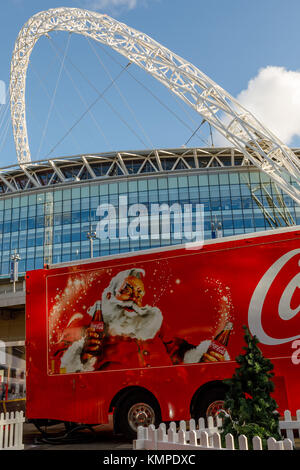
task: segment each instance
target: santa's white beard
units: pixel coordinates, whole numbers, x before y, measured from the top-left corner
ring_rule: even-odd
[[[103,294],[101,305],[104,322],[108,327],[108,333],[113,336],[119,335],[123,335],[142,340],[152,339],[160,329],[162,322],[162,315],[160,310],[156,307],[149,306],[139,307],[132,301],[123,302],[118,300],[112,295],[109,299]],[[130,311],[126,310],[126,307],[130,309]]]

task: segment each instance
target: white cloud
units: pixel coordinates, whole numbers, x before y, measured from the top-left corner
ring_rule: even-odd
[[[283,67],[272,66],[268,66],[259,70],[257,76],[250,80],[247,88],[239,93],[237,100],[259,120],[264,125],[280,139],[286,144],[290,144],[293,138],[300,135],[300,72],[296,71],[287,70]],[[218,145],[227,145],[222,137],[216,135],[215,142]]]
[[[85,7],[91,10],[100,11],[100,12],[104,11],[108,11],[116,13],[117,12],[124,9],[129,10],[135,9],[140,2],[141,4],[140,0],[86,0],[85,3]]]

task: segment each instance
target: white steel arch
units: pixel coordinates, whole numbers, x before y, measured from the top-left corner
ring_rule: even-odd
[[[107,45],[118,52],[153,76],[200,114],[222,134],[256,166],[271,177],[281,189],[291,196],[296,202],[300,204],[300,165],[298,157],[248,111],[243,107],[229,94],[192,64],[172,52],[148,36],[106,15],[77,8],[68,8],[62,7],[41,12],[31,17],[21,30],[15,44],[11,65],[10,94],[13,131],[18,160],[21,165],[31,161],[26,122],[25,97],[26,75],[30,55],[37,40],[52,31],[64,31],[80,34]],[[291,176],[295,180],[292,186],[289,181]]]

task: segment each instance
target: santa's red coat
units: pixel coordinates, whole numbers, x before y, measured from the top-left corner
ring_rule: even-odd
[[[114,370],[162,366],[181,363],[185,352],[194,346],[188,344],[185,340],[173,337],[170,333],[170,330],[164,323],[153,338],[143,340],[123,335],[114,336],[106,334],[103,340],[101,349],[96,357],[96,361],[92,368],[95,370]],[[87,314],[82,314],[80,318],[75,318],[75,320],[70,322],[57,345],[54,355],[55,360],[60,362],[62,356],[74,342],[80,340],[84,335],[91,322],[91,317]],[[57,366],[59,369],[59,362]]]

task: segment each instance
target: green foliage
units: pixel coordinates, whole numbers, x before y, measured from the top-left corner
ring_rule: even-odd
[[[252,337],[248,329],[244,325],[245,334],[244,338],[247,345],[244,349],[245,353],[238,356],[236,360],[239,366],[235,371],[232,378],[224,381],[228,388],[225,400],[224,407],[230,415],[224,418],[223,435],[230,433],[236,438],[241,434],[245,435],[250,443],[255,435],[260,436],[264,443],[269,437],[273,437],[277,440],[281,439],[279,432],[279,416],[277,412],[277,403],[270,395],[274,389],[274,385],[272,381],[273,373],[272,374],[273,366],[270,360],[264,358],[258,346],[259,340],[254,336]]]

